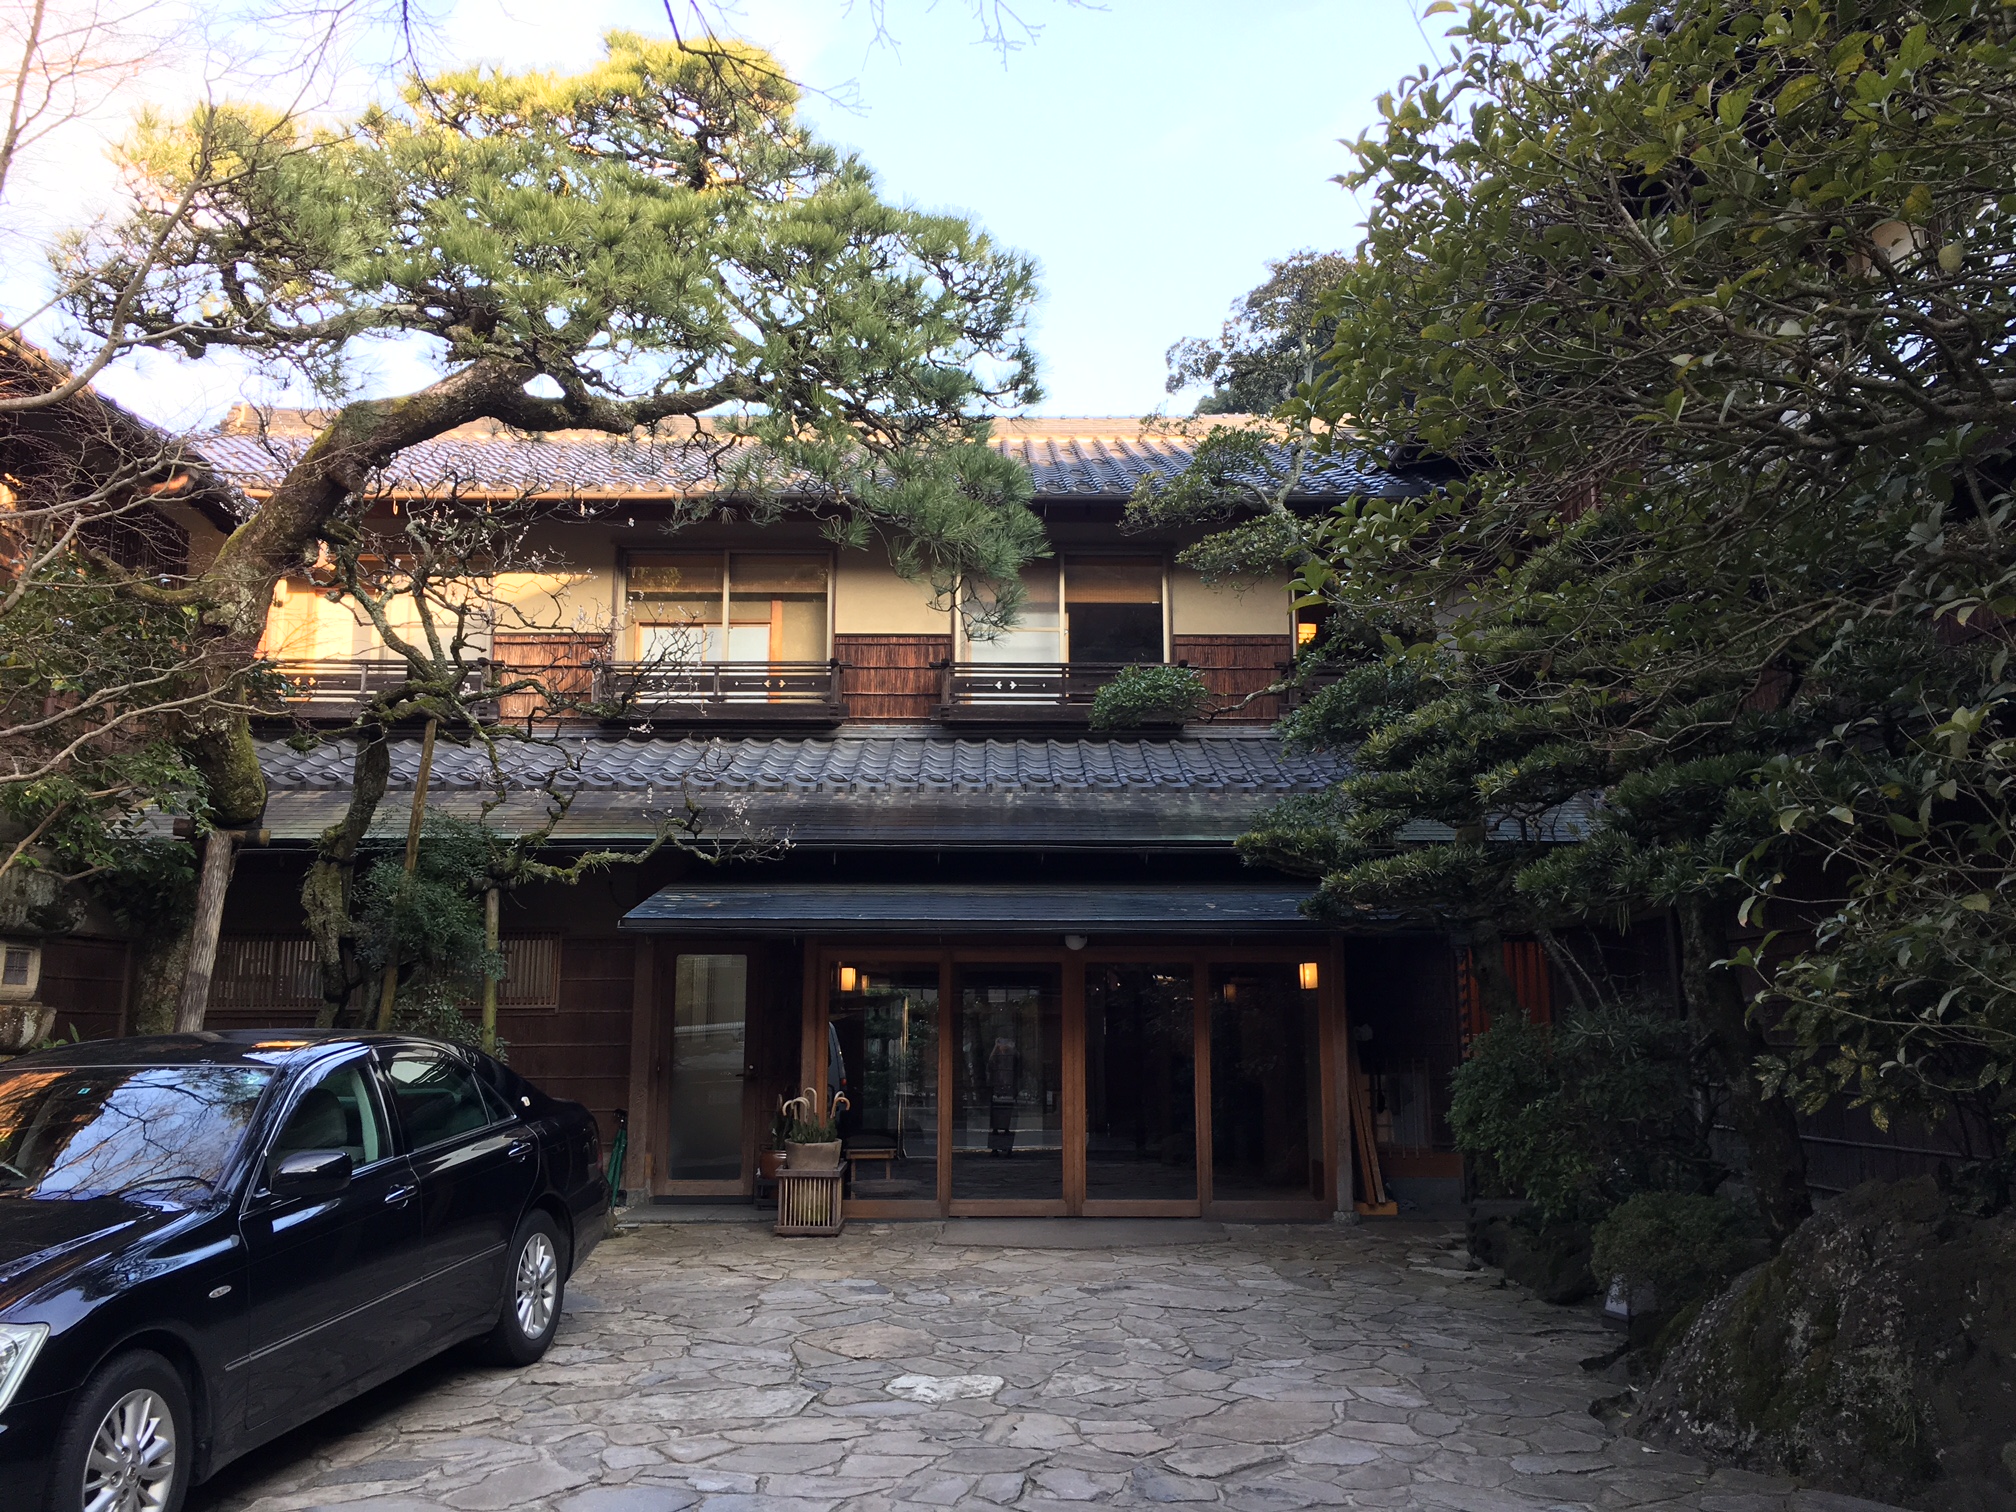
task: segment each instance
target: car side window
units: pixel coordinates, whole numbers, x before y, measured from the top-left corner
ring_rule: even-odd
[[[269,1160],[305,1150],[339,1150],[349,1155],[355,1167],[366,1166],[390,1153],[390,1139],[378,1101],[372,1093],[366,1062],[352,1061],[324,1071],[301,1092],[269,1151]]]
[[[478,1085],[485,1102],[490,1111],[491,1122],[505,1122],[516,1116],[517,1110],[510,1106],[509,1100],[499,1090],[487,1083],[479,1080]]]
[[[417,1050],[395,1051],[386,1064],[387,1079],[410,1147],[417,1150],[486,1128],[495,1120],[473,1074],[464,1065],[436,1052]]]

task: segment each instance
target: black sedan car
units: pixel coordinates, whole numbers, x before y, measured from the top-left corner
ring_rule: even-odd
[[[455,1046],[398,1036],[278,1032],[199,1033],[80,1044],[0,1063],[0,1507],[12,1512],[176,1512],[189,1486],[262,1442],[454,1345],[475,1339],[495,1362],[526,1365],[543,1355],[558,1325],[566,1276],[603,1234],[609,1206],[594,1119],[579,1105],[550,1098],[491,1058]]]

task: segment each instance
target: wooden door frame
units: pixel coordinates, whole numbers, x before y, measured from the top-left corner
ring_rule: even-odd
[[[1078,950],[1008,938],[998,945],[968,937],[927,946],[899,936],[825,937],[806,939],[801,1081],[826,1093],[826,1041],[834,970],[843,962],[857,966],[937,964],[939,968],[938,1073],[938,1159],[936,1200],[883,1201],[848,1199],[846,1213],[868,1220],[981,1216],[1201,1217],[1243,1221],[1319,1220],[1330,1216],[1351,1191],[1348,1138],[1343,1135],[1340,1035],[1345,1032],[1341,942],[1330,936],[1299,942],[1200,944],[1147,937],[1114,940]],[[947,1029],[959,965],[1056,963],[1062,982],[1062,1093],[1064,1125],[1064,1197],[1060,1200],[952,1199],[954,1043]],[[1101,962],[1115,964],[1189,965],[1193,972],[1193,1033],[1197,1198],[1193,1201],[1088,1199],[1085,1194],[1087,1088],[1085,1081],[1084,967]],[[1313,1197],[1217,1201],[1212,1189],[1210,972],[1217,965],[1317,961],[1315,1042],[1318,1064],[1318,1125],[1312,1158],[1321,1161],[1320,1191]]]

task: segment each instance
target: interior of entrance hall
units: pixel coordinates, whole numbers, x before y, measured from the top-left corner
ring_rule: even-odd
[[[896,1217],[967,1213],[1292,1215],[1327,1210],[1337,1201],[1338,972],[1331,946],[1319,936],[1306,942],[1206,951],[1165,941],[1097,949],[988,945],[936,950],[830,943],[808,946],[800,994],[776,970],[789,947],[679,951],[658,977],[673,987],[661,1109],[663,1195],[721,1195],[751,1161],[737,1141],[767,1132],[777,1093],[756,1072],[760,1043],[798,1039],[805,1050],[789,1089],[818,1081],[847,1099],[838,1121],[850,1167],[850,1212]]]

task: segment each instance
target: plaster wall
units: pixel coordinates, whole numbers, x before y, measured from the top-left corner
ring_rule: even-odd
[[[1171,573],[1171,627],[1174,635],[1264,635],[1285,637],[1293,632],[1287,576],[1230,584],[1206,585],[1194,570],[1178,566]]]

